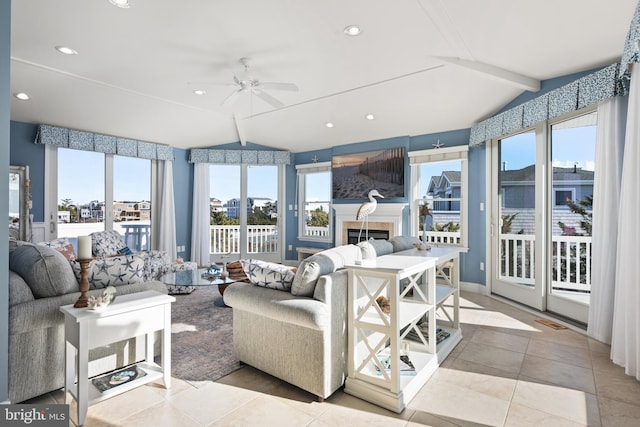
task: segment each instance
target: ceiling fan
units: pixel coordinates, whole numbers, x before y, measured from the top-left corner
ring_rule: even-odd
[[[265,91],[266,90],[298,91],[298,87],[294,83],[271,82],[262,82],[251,76],[249,69],[250,67],[248,58],[241,58],[239,61],[244,68],[243,72],[239,74],[234,74],[233,79],[233,85],[238,88],[226,98],[223,101],[221,105],[225,106],[233,103],[240,94],[247,92],[256,96],[275,108],[282,108],[285,104]]]

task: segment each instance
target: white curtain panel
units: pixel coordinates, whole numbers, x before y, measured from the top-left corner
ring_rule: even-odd
[[[176,248],[176,226],[173,179],[173,161],[158,161],[158,180],[161,184],[160,193],[160,208],[158,217],[159,221],[159,230],[158,249],[162,251],[166,251],[173,261],[177,257]]]
[[[209,163],[194,163],[193,207],[192,220],[191,259],[196,262],[200,266],[208,266],[210,263],[210,210],[209,203],[210,199],[209,170]]]
[[[626,374],[640,380],[640,263],[637,258],[640,251],[640,228],[638,224],[640,209],[640,65],[635,63],[632,67],[629,95],[624,155],[620,196],[618,230],[617,261],[616,266],[614,308],[611,350],[611,358],[613,362],[624,367]]]
[[[587,334],[597,340],[610,344],[613,324],[613,306],[615,286],[616,255],[618,226],[618,210],[623,158],[627,97],[615,97],[601,103],[598,107],[597,115],[598,119],[597,128],[595,162],[597,166],[594,179],[593,204],[593,225],[592,236],[593,248],[592,259],[597,261],[592,264],[592,283]]]

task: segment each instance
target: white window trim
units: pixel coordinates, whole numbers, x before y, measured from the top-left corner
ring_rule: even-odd
[[[466,145],[443,148],[414,151],[408,153],[411,170],[411,188],[410,193],[412,202],[411,204],[412,208],[410,214],[411,234],[415,236],[419,235],[418,222],[419,224],[418,206],[423,199],[420,194],[420,165],[426,163],[431,163],[445,161],[453,161],[457,160],[461,161],[461,184],[460,207],[460,226],[461,232],[460,239],[460,246],[468,248],[468,172],[468,153],[469,147]]]
[[[296,181],[297,185],[295,209],[296,209],[295,215],[298,216],[298,234],[297,239],[301,241],[318,242],[333,242],[333,226],[332,203],[331,197],[326,201],[318,201],[321,203],[328,203],[329,228],[327,237],[304,236],[304,216],[299,214],[304,212],[306,202],[305,195],[306,175],[314,173],[327,172],[331,172],[331,162],[317,162],[319,163],[303,164],[296,165],[297,174]]]

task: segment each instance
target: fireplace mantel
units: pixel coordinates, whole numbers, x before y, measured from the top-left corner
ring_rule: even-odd
[[[403,203],[378,203],[376,210],[368,217],[369,229],[384,230],[388,230],[390,237],[402,234],[402,213],[407,204]],[[361,203],[356,204],[335,204],[332,206],[335,212],[335,233],[336,239],[335,246],[342,245],[347,243],[347,229],[359,229],[361,225],[361,221],[356,221],[356,215]]]

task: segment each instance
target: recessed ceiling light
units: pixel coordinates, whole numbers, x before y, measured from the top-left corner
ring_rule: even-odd
[[[15,93],[14,96],[16,98],[23,101],[26,101],[31,99],[30,95],[26,94],[28,93],[21,92],[19,93]]]
[[[78,54],[78,52],[71,48],[64,46],[55,46],[55,49],[59,52],[66,55],[74,55]]]
[[[361,30],[358,26],[354,25],[350,25],[346,27],[345,27],[343,31],[346,35],[352,36],[356,36],[361,34]]]
[[[130,7],[129,0],[109,0],[110,3],[120,8],[128,8]]]
[[[334,126],[335,125],[331,122],[326,122],[325,125],[327,128],[333,128]]]
[[[194,90],[193,93],[197,95],[205,95],[206,93],[206,91],[201,89],[196,89],[198,90]]]
[[[375,118],[373,114],[368,114],[365,116],[367,120],[374,120]]]

